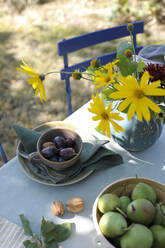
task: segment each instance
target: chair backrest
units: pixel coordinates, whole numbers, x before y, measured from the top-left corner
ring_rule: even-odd
[[[0,154],[4,162],[4,163],[8,162],[7,157],[3,148],[0,142]],[[1,121],[1,117],[0,115],[0,119]]]
[[[71,97],[70,79],[71,74],[66,74],[62,73],[63,72],[72,72],[77,69],[80,69],[80,71],[84,71],[84,68],[87,68],[90,64],[90,62],[93,58],[84,61],[80,63],[74,64],[70,66],[69,67],[68,60],[68,54],[84,48],[104,42],[110,41],[128,36],[130,35],[126,28],[127,24],[123,24],[123,25],[113,27],[88,33],[68,39],[65,39],[59,42],[58,43],[58,52],[59,56],[63,56],[64,66],[64,67],[61,71],[61,80],[65,80],[66,84],[66,89],[68,105],[68,112],[69,116],[72,112]],[[136,35],[144,32],[144,22],[142,21],[136,21],[138,22],[133,22],[134,26],[133,35],[133,40],[135,48],[136,54],[142,49],[142,46],[137,46],[136,41]],[[103,66],[107,63],[112,61],[116,56],[116,52],[112,52],[110,53],[99,56],[95,56],[95,58],[97,57],[100,61]]]

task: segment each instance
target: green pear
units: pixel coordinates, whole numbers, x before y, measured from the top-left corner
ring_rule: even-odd
[[[145,183],[139,182],[141,183],[138,183],[135,187],[132,192],[132,197],[131,195],[132,200],[135,200],[141,198],[146,199],[150,201],[154,204],[156,201],[156,197],[157,199],[156,193],[151,186]]]
[[[122,196],[120,197],[120,201],[121,205],[120,208],[125,214],[127,212],[127,208],[129,204],[131,201],[129,197],[127,196]]]
[[[151,202],[145,199],[139,199],[132,201],[128,206],[127,211],[127,215],[130,220],[134,222],[146,225],[148,225],[153,221],[155,214],[155,208]]]
[[[161,225],[165,226],[165,205],[160,204],[162,203],[157,203],[155,209],[155,216],[153,222],[154,224]]]
[[[151,248],[153,243],[153,236],[151,230],[145,226],[140,224],[134,224],[133,227],[132,227],[122,236],[120,241],[121,247],[122,248]]]
[[[106,212],[115,210],[115,209],[120,207],[120,200],[118,196],[114,194],[110,193],[105,193],[107,194],[104,194],[99,198],[98,203],[98,209],[99,209],[101,213],[106,213]]]
[[[127,228],[127,222],[123,216],[119,213],[111,211],[109,211],[102,215],[100,219],[99,224],[100,229],[103,234],[104,235],[109,238],[115,238],[123,234],[125,230],[123,229]]]
[[[163,226],[159,225],[153,225],[152,227],[151,225],[150,231],[151,229],[154,238],[153,247],[154,248],[165,248],[165,228]]]

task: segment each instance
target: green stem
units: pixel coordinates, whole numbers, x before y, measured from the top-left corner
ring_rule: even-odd
[[[53,71],[51,72],[45,73],[44,75],[46,76],[50,74],[57,73],[62,73],[60,72],[62,71]],[[62,72],[63,73],[68,74],[72,74],[74,72]]]
[[[53,71],[51,72],[45,73],[44,75],[45,77],[50,74],[57,73],[71,74],[75,73],[73,72],[68,72],[62,71],[64,72],[58,71]],[[93,74],[85,72],[79,72],[82,74],[90,75],[91,76],[95,76]],[[87,79],[89,78],[81,77],[87,80],[94,81],[89,79]]]
[[[130,37],[132,45],[134,56],[134,60],[136,63],[136,54],[134,45],[132,32],[130,32]],[[137,68],[135,72],[135,75],[136,79],[138,74],[137,73]]]
[[[132,45],[133,51],[135,58],[135,63],[136,61],[136,54],[134,45],[132,32],[130,32],[130,36]]]
[[[81,78],[87,80],[92,81],[92,82],[94,81],[90,79],[82,76]]]

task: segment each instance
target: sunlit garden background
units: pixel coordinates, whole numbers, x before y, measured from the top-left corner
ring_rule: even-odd
[[[165,1],[153,0],[87,0],[5,0],[1,0],[0,5],[0,88],[1,92],[0,97],[0,114],[2,119],[0,122],[0,141],[3,145],[9,160],[16,154],[17,139],[12,127],[13,123],[17,123],[28,128],[33,128],[39,124],[49,121],[64,120],[67,116],[67,103],[64,82],[60,80],[60,74],[48,76],[45,82],[47,101],[44,105],[40,102],[39,97],[34,97],[33,89],[27,84],[27,78],[23,73],[16,71],[16,67],[20,65],[22,58],[38,72],[43,73],[62,68],[63,64],[62,58],[58,56],[57,49],[57,42],[61,40],[88,32],[121,24],[137,20],[144,20],[145,24],[145,33],[138,36],[138,42],[144,46],[151,44],[164,44],[165,40]],[[93,88],[89,82],[85,81],[71,81],[72,94],[72,103],[74,111],[90,99]],[[71,62],[80,61],[86,58],[90,58],[114,50],[117,44],[108,42],[81,51],[72,55]],[[1,160],[0,164],[3,164]]]

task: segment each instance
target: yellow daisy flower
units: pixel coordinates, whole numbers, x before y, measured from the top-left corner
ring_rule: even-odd
[[[95,121],[100,121],[98,126],[101,131],[110,138],[111,137],[110,126],[110,122],[114,128],[116,132],[122,131],[123,133],[124,129],[121,126],[117,124],[114,120],[123,120],[123,119],[120,115],[119,117],[119,113],[112,113],[112,104],[110,103],[107,107],[107,109],[104,105],[104,103],[103,99],[100,98],[98,92],[95,97],[93,94],[92,97],[93,102],[90,103],[91,108],[87,108],[90,112],[95,114],[97,116],[95,116],[91,118]]]
[[[114,78],[116,77],[117,73],[113,73],[113,69],[114,65],[118,62],[112,62],[114,63],[109,63],[105,66],[103,68],[100,72],[100,70],[96,70],[95,72],[96,76],[93,77],[94,82],[92,83],[96,84],[95,89],[96,89],[100,88],[104,86],[106,88],[111,84],[115,82],[115,79]],[[104,70],[105,68],[106,72]]]
[[[114,99],[124,99],[121,103],[118,108],[119,111],[123,111],[125,109],[129,106],[128,113],[127,112],[128,118],[128,120],[130,120],[136,112],[138,120],[141,121],[143,116],[146,121],[150,121],[151,117],[149,109],[157,113],[160,113],[161,111],[160,107],[147,97],[145,96],[165,96],[165,90],[156,87],[160,86],[160,80],[153,82],[149,85],[148,83],[150,76],[147,70],[146,72],[145,70],[139,84],[135,77],[131,76],[123,77],[118,77],[118,82],[119,80],[120,84],[114,84],[114,88],[118,89],[117,90],[117,91],[110,94],[110,97]]]
[[[43,98],[45,102],[46,100],[47,102],[45,91],[45,89],[42,81],[43,81],[45,77],[42,73],[42,75],[40,75],[37,73],[28,65],[22,60],[23,65],[20,65],[20,68],[16,68],[16,69],[25,73],[30,76],[32,77],[27,80],[30,85],[32,85],[32,86],[35,91],[35,95],[38,95],[40,92],[40,100],[43,104]]]

